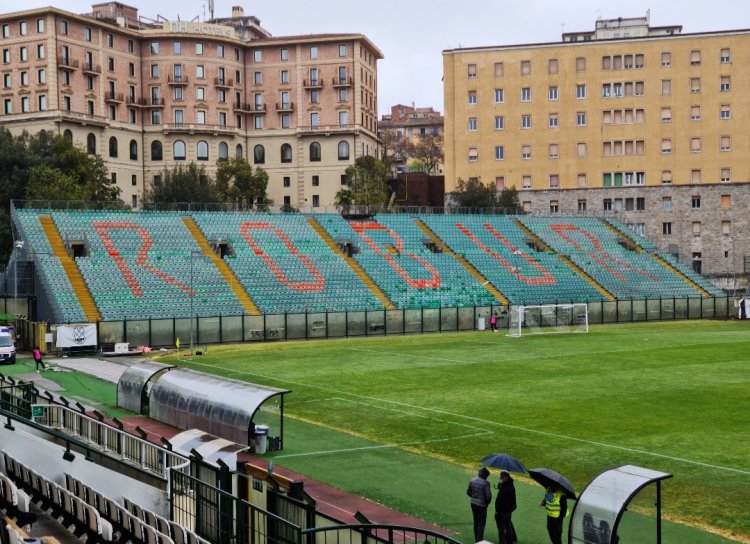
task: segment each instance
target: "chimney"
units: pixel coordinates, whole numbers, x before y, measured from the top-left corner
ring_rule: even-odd
[[[242,6],[232,6],[232,18],[240,18],[244,16],[244,10]]]

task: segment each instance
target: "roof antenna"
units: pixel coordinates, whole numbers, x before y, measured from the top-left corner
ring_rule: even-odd
[[[208,7],[210,16],[210,20],[213,20],[214,18],[214,0],[208,0]]]

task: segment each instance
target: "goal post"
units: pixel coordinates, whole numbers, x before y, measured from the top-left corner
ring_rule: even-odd
[[[533,305],[529,306],[524,305],[511,307],[509,318],[509,329],[508,336],[518,337],[531,334],[570,333],[588,333],[588,305],[584,303],[568,304]]]

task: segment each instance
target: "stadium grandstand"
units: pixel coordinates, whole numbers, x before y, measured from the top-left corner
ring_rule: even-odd
[[[18,243],[12,261],[31,261],[34,265],[40,320],[56,323],[227,316],[483,307],[532,304],[713,297],[724,295],[711,283],[617,221],[596,217],[380,214],[354,220],[331,214],[38,209],[14,207],[11,213]]]

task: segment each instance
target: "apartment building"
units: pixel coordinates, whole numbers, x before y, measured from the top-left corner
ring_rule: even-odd
[[[149,20],[139,16],[136,8],[113,2],[94,5],[90,14],[78,15],[52,7],[0,15],[0,122],[14,132],[51,130],[103,157],[126,202],[138,208],[149,185],[167,169],[194,161],[214,172],[217,159],[241,156],[269,173],[268,194],[277,208],[285,205],[312,210],[332,204],[336,193],[346,181],[345,170],[361,155],[377,154],[377,62],[383,54],[361,33],[274,37],[240,7],[232,8],[232,17],[200,22]]]
[[[395,139],[408,141],[415,144],[419,142],[420,138],[442,136],[444,120],[442,115],[431,107],[416,107],[412,102],[411,106],[400,104],[391,107],[390,114],[383,114],[378,126],[378,133],[382,141],[387,132],[391,133],[391,140]],[[395,170],[392,174],[408,172],[410,166],[413,162],[413,158],[399,150],[388,150],[392,155],[392,159]],[[441,163],[433,174],[442,174],[442,165]]]
[[[515,185],[525,210],[536,214],[616,214],[623,222],[700,271],[729,278],[749,271],[748,206],[750,199],[750,134],[746,129],[750,111],[750,29],[684,34],[681,26],[651,27],[647,17],[597,21],[594,31],[564,33],[561,42],[452,49],[444,51],[445,141],[446,193],[454,189],[456,180],[476,177],[495,184],[498,190]]]

